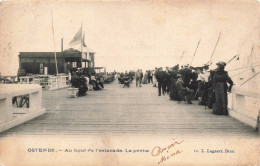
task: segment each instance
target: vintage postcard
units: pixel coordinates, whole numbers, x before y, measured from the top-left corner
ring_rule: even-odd
[[[82,0],[76,1],[46,1],[30,0],[26,1],[2,0],[0,6],[0,166],[74,166],[103,165],[108,166],[123,165],[158,166],[185,165],[233,165],[260,166],[260,136],[259,132],[260,110],[260,2],[256,0],[173,0],[115,1]]]

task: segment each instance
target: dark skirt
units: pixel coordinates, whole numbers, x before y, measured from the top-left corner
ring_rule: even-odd
[[[204,89],[204,84],[200,79],[198,82],[198,97],[202,97],[205,92],[204,91],[205,87]]]
[[[215,89],[215,102],[213,106],[213,113],[219,115],[228,115],[228,111],[227,106],[228,102],[227,97],[227,92],[226,83],[222,82],[217,82],[219,83],[216,83],[215,87],[214,91]]]
[[[177,89],[176,82],[178,80],[174,79],[173,80],[171,84],[170,95],[169,95],[171,100],[179,100],[178,97],[178,93],[177,95],[178,91]]]

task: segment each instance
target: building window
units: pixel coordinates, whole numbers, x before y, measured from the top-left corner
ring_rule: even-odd
[[[86,67],[87,63],[88,62],[82,62],[82,68],[86,68],[87,66]]]
[[[77,68],[77,62],[72,62],[72,66],[73,68]]]

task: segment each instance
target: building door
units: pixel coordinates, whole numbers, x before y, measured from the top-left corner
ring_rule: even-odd
[[[43,74],[44,72],[43,67],[43,63],[40,63],[40,72],[38,73]]]
[[[44,75],[48,75],[48,67],[44,67]]]

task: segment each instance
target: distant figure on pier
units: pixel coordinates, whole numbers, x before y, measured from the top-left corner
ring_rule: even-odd
[[[137,87],[141,86],[140,83],[140,70],[138,68],[136,72],[135,72],[136,86]]]
[[[92,73],[90,84],[93,86],[93,90],[95,91],[99,91],[103,89],[104,87],[103,81],[104,83],[103,79],[103,77],[102,79],[99,75],[98,77],[95,73]]]
[[[162,96],[161,95],[162,92],[164,96],[165,93],[166,91],[166,85],[165,78],[166,80],[165,74],[166,74],[162,69],[162,67],[160,67],[156,73],[156,79],[158,82],[158,96]]]
[[[143,81],[142,82],[143,84],[147,84],[148,82],[148,71],[146,71],[144,75]]]
[[[151,82],[153,85],[153,71],[149,70],[148,73],[148,81],[149,85]]]
[[[171,89],[172,77],[171,79],[172,75],[172,72],[171,72],[169,67],[166,67],[165,75],[166,79],[165,81],[167,94],[169,94]]]
[[[221,61],[216,64],[218,67],[214,76],[213,81],[213,90],[215,94],[215,102],[213,105],[213,113],[219,115],[228,115],[227,102],[227,91],[230,92],[233,85],[233,82],[229,76],[227,71],[224,70],[226,63]],[[230,86],[228,88],[227,84],[228,82]]]
[[[179,65],[175,65],[171,70],[171,81],[170,92],[169,97],[170,95],[170,100],[178,100],[177,88],[176,83],[178,78],[177,77],[177,76],[179,72]]]
[[[153,69],[153,87],[157,87],[156,72],[157,74],[158,68],[156,66],[154,71]]]
[[[131,79],[129,76],[126,76],[124,80],[124,84],[123,88],[128,87],[129,88],[130,87]]]
[[[72,80],[71,81],[72,87],[79,88],[78,95],[79,96],[85,96],[88,89],[87,85],[86,80],[81,71],[79,70],[78,70],[75,75],[72,76]]]
[[[141,68],[140,70],[139,68],[140,72],[140,81],[139,86],[140,88],[143,80],[144,75]]]

